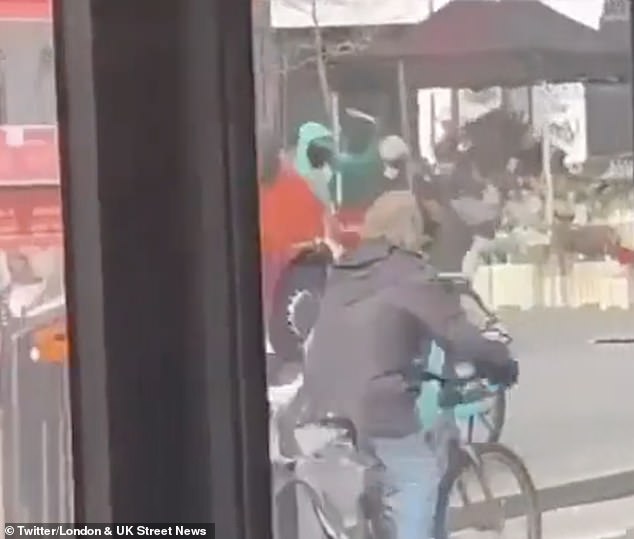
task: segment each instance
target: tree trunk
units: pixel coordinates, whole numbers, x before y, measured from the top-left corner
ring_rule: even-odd
[[[316,54],[317,69],[319,82],[325,111],[327,116],[330,118],[332,117],[331,104],[331,96],[330,87],[328,81],[326,60],[324,56],[324,46],[318,18],[317,7],[317,0],[312,0],[312,17],[314,25],[314,35]]]
[[[253,8],[253,51],[256,109],[256,122],[258,150],[273,143],[281,146],[281,109],[280,96],[281,58],[270,19],[270,2],[266,0],[255,1]]]

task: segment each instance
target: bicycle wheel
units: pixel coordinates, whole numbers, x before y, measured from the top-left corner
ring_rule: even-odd
[[[492,398],[487,398],[485,402],[468,406],[479,408],[473,411],[466,421],[462,418],[457,417],[464,439],[471,443],[494,443],[500,440],[506,417],[507,402],[505,390],[499,389]]]
[[[303,358],[303,344],[316,320],[319,308],[319,303],[325,282],[327,268],[325,264],[294,262],[285,270],[276,288],[273,306],[269,321],[269,338],[276,355],[286,362],[301,362]]]
[[[274,522],[276,539],[294,539],[302,535],[327,539],[336,539],[345,536],[346,531],[342,517],[334,506],[318,493],[316,489],[303,479],[293,478],[285,481],[275,494],[275,517]],[[288,510],[284,511],[278,505],[282,499],[287,505],[290,499],[294,501],[295,517],[291,519]],[[310,512],[313,518],[307,518],[306,509]],[[294,520],[290,524],[288,520]]]
[[[509,449],[499,444],[475,444],[457,451],[440,486],[435,520],[434,539],[490,539],[494,538],[515,539],[542,539],[542,519],[535,488],[529,473],[521,459]]]

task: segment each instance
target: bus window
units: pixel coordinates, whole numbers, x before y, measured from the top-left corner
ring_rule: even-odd
[[[634,475],[634,398],[630,389],[634,335],[634,191],[632,136],[632,66],[630,2],[594,0],[489,1],[429,0],[311,2],[274,0],[253,2],[253,36],[258,149],[261,166],[259,177],[262,263],[271,421],[270,451],[274,482],[274,534],[277,538],[328,535],[379,537],[389,528],[398,537],[441,538],[502,533],[515,538],[616,536],[634,528],[634,490],[616,491]],[[484,511],[487,500],[496,510]]]
[[[2,511],[4,522],[74,522],[73,485],[68,369],[68,339],[66,335],[66,301],[64,289],[64,259],[54,69],[52,2],[48,0],[31,0],[27,2],[0,0],[0,179],[0,377],[3,381],[1,405],[3,417],[1,450],[4,464],[0,478]]]

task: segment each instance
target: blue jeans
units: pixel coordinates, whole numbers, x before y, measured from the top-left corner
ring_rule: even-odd
[[[380,479],[385,495],[385,502],[389,510],[396,534],[395,539],[427,539],[431,537],[436,507],[438,489],[442,476],[441,461],[426,440],[424,433],[420,432],[403,438],[376,438],[372,440],[377,455],[386,467]]]

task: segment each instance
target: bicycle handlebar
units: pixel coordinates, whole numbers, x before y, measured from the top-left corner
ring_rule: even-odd
[[[497,320],[497,315],[488,308],[478,292],[474,289],[472,282],[468,277],[461,273],[439,273],[437,277],[438,281],[451,285],[455,289],[457,293],[471,298],[482,311],[487,318]]]
[[[458,405],[473,403],[492,396],[500,390],[501,386],[487,383],[485,379],[475,374],[467,378],[451,377],[446,377],[435,374],[428,371],[421,365],[414,364],[405,371],[399,370],[386,372],[383,376],[388,376],[397,374],[412,383],[412,387],[418,388],[423,382],[437,382],[441,387],[438,403],[441,408],[452,408]]]
[[[440,393],[438,399],[438,404],[440,408],[453,408],[459,405],[463,405],[481,401],[494,395],[500,390],[500,386],[490,385],[481,382],[474,387],[466,389],[455,385],[443,388]]]

